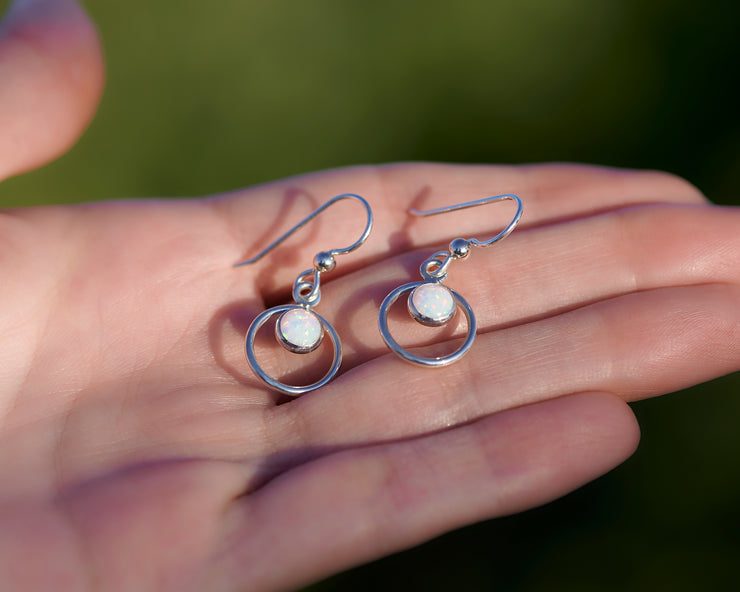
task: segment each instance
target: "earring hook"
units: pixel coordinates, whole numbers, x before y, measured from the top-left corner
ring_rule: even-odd
[[[517,195],[511,194],[502,194],[459,204],[428,210],[424,210],[410,209],[409,212],[417,216],[431,216],[474,207],[503,200],[514,200],[517,204],[517,209],[515,214],[510,223],[500,232],[492,238],[484,241],[473,238],[467,239],[461,239],[469,245],[481,247],[487,247],[504,238],[514,230],[521,217],[523,209],[523,205],[521,200]]]
[[[346,193],[334,197],[330,199],[256,255],[250,259],[234,264],[234,267],[248,265],[256,262],[280,244],[298,230],[316,217],[333,204],[344,199],[353,199],[357,200],[364,206],[367,216],[367,222],[364,230],[359,238],[353,243],[347,247],[333,249],[321,253],[321,255],[326,255],[328,260],[334,256],[348,253],[358,248],[367,240],[373,225],[373,216],[371,208],[368,202],[362,197],[356,194]]]

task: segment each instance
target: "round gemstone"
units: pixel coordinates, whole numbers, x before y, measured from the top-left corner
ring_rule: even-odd
[[[444,286],[438,283],[425,283],[416,287],[409,296],[408,303],[409,311],[413,318],[424,325],[437,326],[444,324],[454,316],[456,309],[456,302],[451,292]]]
[[[301,308],[285,311],[279,318],[275,326],[277,338],[287,349],[296,353],[308,353],[318,347],[323,337],[323,327],[317,316],[311,311]]]

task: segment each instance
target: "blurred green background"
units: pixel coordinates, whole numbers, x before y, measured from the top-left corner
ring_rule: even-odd
[[[327,167],[398,160],[430,160],[509,163],[566,160],[668,170],[689,179],[717,203],[740,204],[740,130],[738,80],[740,69],[740,2],[636,0],[408,1],[215,2],[136,0],[121,2],[86,1],[101,30],[108,62],[108,85],[98,116],[78,145],[67,155],[39,171],[0,184],[0,207],[123,197],[206,194]],[[740,374],[670,396],[633,405],[644,430],[641,448],[625,465],[576,493],[538,510],[462,529],[420,547],[356,569],[310,587],[311,592],[388,589],[399,590],[711,590],[735,585],[740,544],[740,399]]]

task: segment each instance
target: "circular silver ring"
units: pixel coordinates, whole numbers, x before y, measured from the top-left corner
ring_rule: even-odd
[[[427,358],[414,355],[400,346],[392,336],[388,328],[387,317],[390,307],[403,295],[411,291],[418,286],[429,282],[419,281],[399,286],[386,296],[380,307],[379,318],[379,329],[386,344],[393,352],[403,359],[414,364],[431,367],[440,367],[448,365],[460,359],[471,348],[476,332],[476,320],[472,309],[465,299],[455,291],[445,286],[450,291],[457,303],[462,309],[467,319],[468,327],[468,333],[466,339],[459,349],[446,356],[431,358]]]
[[[342,352],[339,337],[332,325],[320,315],[311,311],[319,320],[325,333],[329,335],[333,345],[333,362],[327,373],[319,381],[303,386],[288,385],[273,378],[264,371],[257,361],[254,350],[254,340],[259,329],[272,317],[285,311],[304,308],[298,305],[282,305],[264,311],[254,319],[249,328],[246,337],[246,354],[249,365],[258,377],[273,389],[288,395],[297,396],[316,389],[328,383],[337,373],[341,363]]]

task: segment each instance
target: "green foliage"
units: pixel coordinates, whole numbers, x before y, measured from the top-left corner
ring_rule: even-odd
[[[73,201],[127,196],[194,195],[225,190],[311,170],[354,164],[416,159],[473,162],[520,162],[568,160],[670,170],[691,180],[717,201],[732,202],[740,173],[736,152],[740,131],[735,113],[738,98],[732,75],[737,69],[739,44],[734,28],[739,9],[718,3],[563,0],[420,2],[343,2],[328,0],[287,4],[230,0],[210,3],[182,0],[176,3],[133,1],[116,3],[91,0],[86,5],[100,27],[107,55],[109,81],[99,115],[79,145],[68,155],[45,169],[0,186],[2,205]]]

